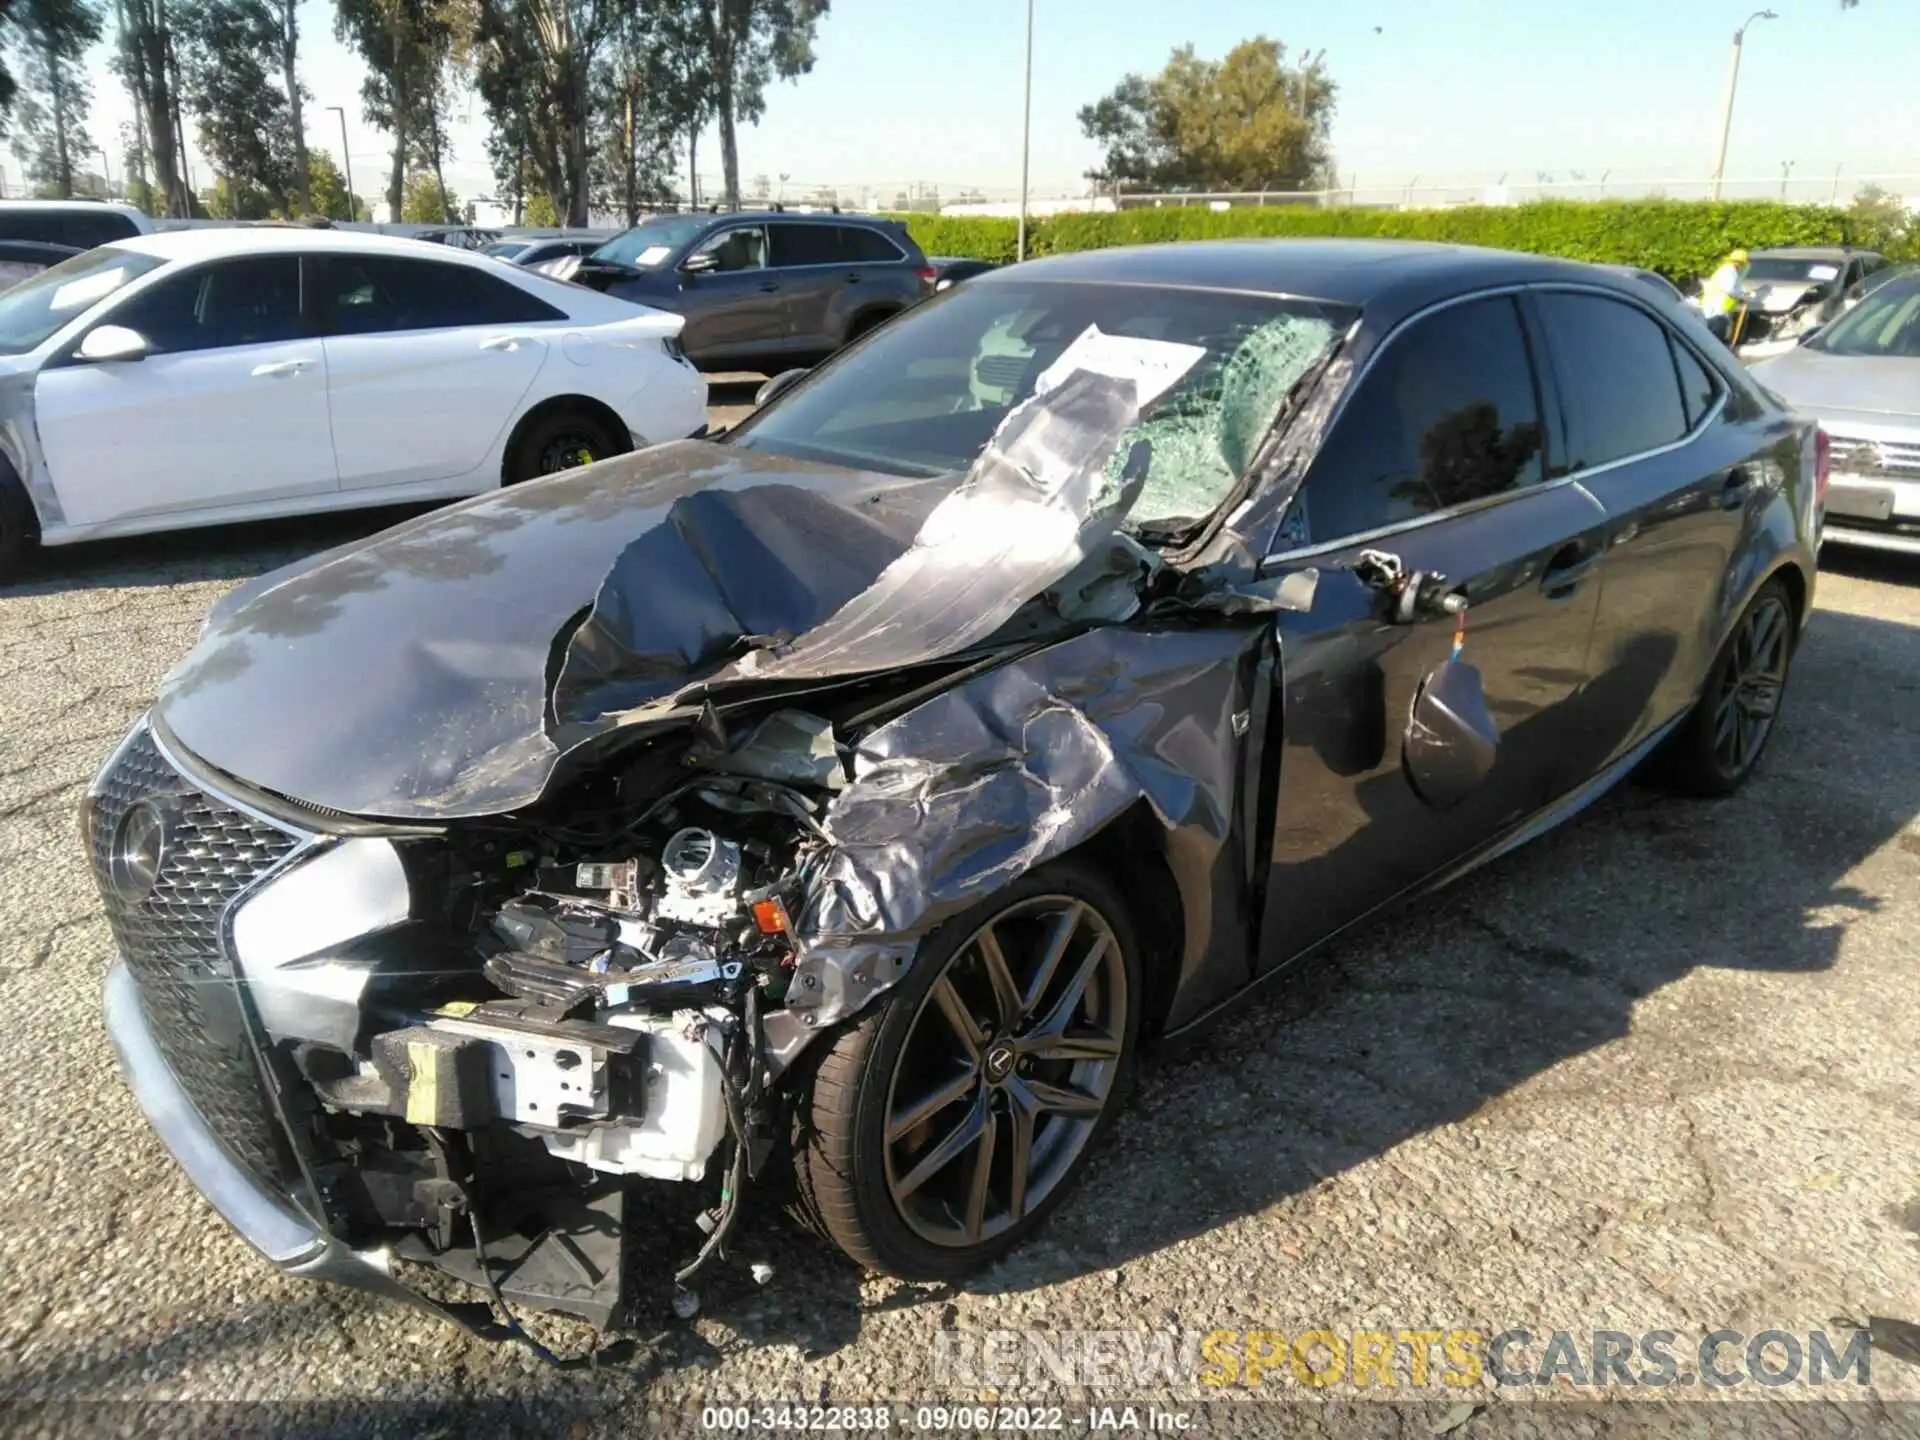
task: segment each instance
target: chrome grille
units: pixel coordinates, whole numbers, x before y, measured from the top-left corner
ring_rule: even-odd
[[[1920,441],[1871,440],[1862,438],[1830,435],[1830,467],[1832,472],[1920,482]]]
[[[277,1187],[289,1188],[298,1175],[268,1100],[221,935],[228,902],[294,850],[299,837],[222,804],[194,787],[162,755],[145,726],[132,736],[96,781],[89,799],[90,860],[117,946],[139,987],[142,1009],[156,1045],[209,1128],[239,1163]],[[140,801],[150,801],[166,816],[166,839],[158,872],[146,898],[131,903],[118,892],[109,875],[113,848],[122,817]]]

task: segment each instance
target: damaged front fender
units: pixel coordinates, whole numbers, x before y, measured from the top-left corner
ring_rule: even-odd
[[[783,1066],[819,1031],[854,1013],[901,979],[924,936],[1026,873],[1083,846],[1136,805],[1146,805],[1161,831],[1184,918],[1180,957],[1182,1006],[1197,1008],[1247,981],[1239,784],[1258,739],[1248,724],[1267,627],[1091,630],[976,676],[873,731],[855,749],[851,781],[826,809],[821,825],[833,844],[795,929],[801,952],[786,1007],[765,1017],[769,1057]]]

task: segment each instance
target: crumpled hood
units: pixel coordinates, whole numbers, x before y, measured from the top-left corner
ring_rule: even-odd
[[[1792,405],[1811,414],[1920,415],[1920,360],[1904,357],[1834,355],[1804,346],[1752,366],[1750,376]]]
[[[745,636],[799,634],[831,615],[908,547],[923,518],[954,480],[912,481],[687,440],[463,502],[254,580],[217,604],[196,646],[163,682],[155,713],[194,755],[257,786],[321,808],[413,821],[506,811],[536,799],[568,742],[590,737],[607,708],[604,693],[585,681],[606,658],[605,642],[570,658],[565,646],[598,598],[618,607],[625,645],[618,673],[623,704],[654,697],[722,666]],[[571,675],[571,713],[548,709],[563,658]],[[602,598],[603,580],[618,568],[619,592]]]

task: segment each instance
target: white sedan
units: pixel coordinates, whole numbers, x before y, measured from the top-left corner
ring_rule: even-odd
[[[0,295],[0,580],[32,546],[296,514],[466,496],[703,429],[706,386],[677,346],[682,319],[450,248],[379,235],[314,228],[197,229],[134,237],[85,252]]]

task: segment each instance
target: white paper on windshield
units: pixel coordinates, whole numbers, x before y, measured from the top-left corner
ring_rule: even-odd
[[[61,285],[55,290],[50,307],[54,311],[64,311],[88,306],[111,293],[127,281],[125,268],[116,267],[109,270],[88,275]]]
[[[1135,405],[1141,410],[1176,384],[1206,353],[1205,347],[1158,340],[1110,335],[1091,324],[1036,381],[1035,393],[1043,396],[1078,370],[1134,381],[1136,389]]]
[[[654,245],[646,248],[638,255],[633,263],[638,266],[645,267],[658,266],[671,252],[672,247],[664,245]]]
[[[1814,282],[1823,282],[1836,278],[1839,273],[1839,267],[1831,265],[1815,265],[1809,268],[1808,279]]]

